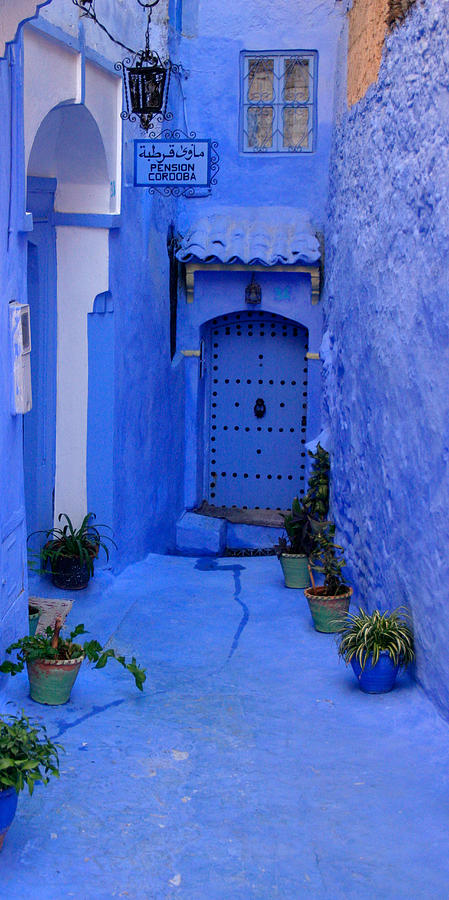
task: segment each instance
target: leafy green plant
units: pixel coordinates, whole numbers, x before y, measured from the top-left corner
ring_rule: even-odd
[[[284,526],[287,537],[283,536],[279,539],[276,550],[279,557],[282,553],[293,554],[303,554],[308,555],[312,548],[312,541],[309,524],[308,516],[301,501],[295,496],[292,505],[291,512],[283,516],[284,520]]]
[[[318,532],[314,538],[314,546],[309,561],[310,568],[324,575],[324,595],[329,596],[336,596],[347,593],[349,588],[342,575],[342,570],[345,566],[345,562],[342,547],[334,543],[333,539],[335,532],[335,525],[329,524],[326,530]]]
[[[358,614],[348,614],[346,624],[339,640],[338,654],[349,664],[353,658],[357,659],[363,671],[370,656],[372,667],[376,665],[382,652],[387,652],[395,665],[399,665],[404,668],[413,661],[415,657],[413,632],[407,621],[408,614],[400,608],[392,611],[381,613],[378,609],[369,614],[360,607]]]
[[[57,618],[54,630],[49,626],[45,633],[33,636],[27,635],[9,646],[6,651],[7,655],[17,651],[16,663],[6,659],[0,666],[0,671],[13,676],[22,671],[27,661],[38,660],[69,660],[83,657],[93,664],[95,669],[100,669],[105,667],[109,659],[114,659],[132,674],[137,688],[142,691],[146,676],[145,670],[138,666],[134,657],[127,663],[124,656],[116,654],[112,648],[106,649],[96,640],[87,641],[83,645],[73,642],[75,638],[88,633],[84,628],[84,624],[80,624],[65,638],[60,638],[61,618]]]
[[[90,575],[93,575],[94,561],[100,549],[104,550],[107,560],[109,557],[110,545],[116,547],[115,541],[108,535],[103,533],[102,529],[109,528],[109,526],[94,523],[96,516],[92,513],[88,513],[84,518],[79,528],[74,528],[71,520],[67,514],[61,513],[58,517],[59,522],[65,519],[65,524],[60,527],[55,527],[46,531],[40,531],[32,532],[28,537],[28,542],[34,535],[45,535],[45,543],[38,554],[41,565],[41,572],[45,572],[49,563],[52,571],[57,567],[58,561],[62,558],[71,558],[79,560],[80,564],[86,566]]]
[[[0,791],[13,787],[18,794],[23,788],[28,787],[29,793],[33,793],[35,783],[39,781],[47,784],[51,775],[59,777],[59,760],[58,751],[63,749],[60,745],[49,740],[45,726],[31,721],[23,712],[18,716],[10,715],[0,718]]]
[[[304,496],[302,502],[305,511],[311,520],[321,522],[326,522],[329,510],[329,492],[330,460],[329,453],[318,443],[315,452],[309,450],[308,452],[313,461],[311,474],[309,478],[307,492]]]
[[[313,459],[312,471],[308,483],[308,491],[301,500],[296,496],[292,504],[291,511],[283,516],[286,535],[280,538],[275,548],[278,556],[282,554],[304,554],[308,556],[312,553],[314,546],[314,537],[316,533],[327,528],[330,524],[327,520],[329,508],[329,482],[330,462],[329,453],[318,444],[315,452],[309,450],[309,454]]]

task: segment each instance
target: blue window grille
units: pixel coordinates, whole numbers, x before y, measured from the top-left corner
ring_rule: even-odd
[[[241,112],[240,147],[243,152],[254,153],[259,152],[281,154],[313,152],[315,148],[317,115],[316,108],[318,58],[317,51],[288,51],[242,52],[241,57]]]

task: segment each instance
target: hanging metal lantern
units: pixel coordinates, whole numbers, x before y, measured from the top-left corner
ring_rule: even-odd
[[[164,118],[170,71],[170,65],[169,61],[162,63],[157,53],[148,49],[140,52],[133,58],[126,58],[114,68],[123,70],[126,108],[121,114],[122,118],[134,121],[140,119],[141,127],[148,131],[153,117],[159,114]]]
[[[246,304],[251,305],[257,305],[261,303],[262,295],[261,287],[259,283],[255,281],[255,276],[253,272],[251,282],[247,286],[245,290],[245,300]]]
[[[95,7],[95,0],[71,0],[82,11],[81,15],[95,22],[113,42],[127,50],[131,55],[116,63],[114,69],[123,73],[126,109],[122,111],[121,118],[133,121],[140,120],[141,127],[146,131],[150,129],[154,117],[158,117],[160,121],[173,118],[173,113],[166,113],[167,98],[171,71],[178,73],[181,67],[172,64],[169,59],[162,61],[157,53],[149,48],[149,39],[152,11],[160,0],[137,0],[138,5],[147,11],[147,21],[145,35],[145,49],[136,52],[112,35],[107,28],[97,17]]]
[[[167,71],[160,63],[147,60],[142,56],[137,65],[126,70],[130,100],[132,112],[139,116],[156,114],[162,110],[164,102],[164,91],[167,75]]]

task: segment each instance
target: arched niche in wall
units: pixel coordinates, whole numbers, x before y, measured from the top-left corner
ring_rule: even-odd
[[[23,40],[24,72],[23,109],[25,157],[28,174],[58,177],[57,209],[62,212],[104,214],[117,214],[120,207],[121,168],[121,117],[122,83],[119,75],[87,58],[83,46],[68,38],[59,40],[30,25],[25,25]]]
[[[43,353],[32,352],[32,371],[34,366],[37,389],[42,391],[42,396],[36,395],[36,410],[48,408],[48,394],[52,378],[56,385],[56,411],[50,423],[47,416],[38,416],[37,429],[53,428],[55,433],[54,488],[54,517],[65,511],[75,523],[79,523],[87,511],[87,475],[88,339],[87,318],[96,296],[109,289],[109,228],[102,214],[109,210],[110,185],[106,153],[99,127],[93,116],[83,104],[70,102],[59,105],[47,113],[37,129],[29,155],[27,208],[33,213],[33,231],[30,235],[30,242],[43,227],[40,192],[47,196],[50,182],[54,192],[54,207],[47,211],[45,240],[38,242],[40,255],[48,253],[48,260],[41,259],[40,268],[44,272],[50,263],[50,252],[56,247],[55,273],[51,280],[52,296],[44,291],[30,291],[31,301],[39,304],[37,332],[51,342],[56,340],[55,374],[43,378],[42,370],[45,365]],[[52,305],[56,308],[57,334],[47,331],[48,320],[47,311]],[[47,528],[49,523],[39,523],[39,527]]]
[[[38,129],[30,154],[28,168],[28,176],[51,177],[56,178],[57,184],[55,199],[55,210],[59,212],[74,213],[109,213],[110,188],[105,149],[97,123],[85,106],[73,103],[60,105],[49,112]]]

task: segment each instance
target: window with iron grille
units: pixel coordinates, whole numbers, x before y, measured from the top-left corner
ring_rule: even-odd
[[[241,54],[241,149],[245,152],[286,153],[306,153],[315,150],[316,128],[316,105],[317,53],[312,51],[245,52]]]

